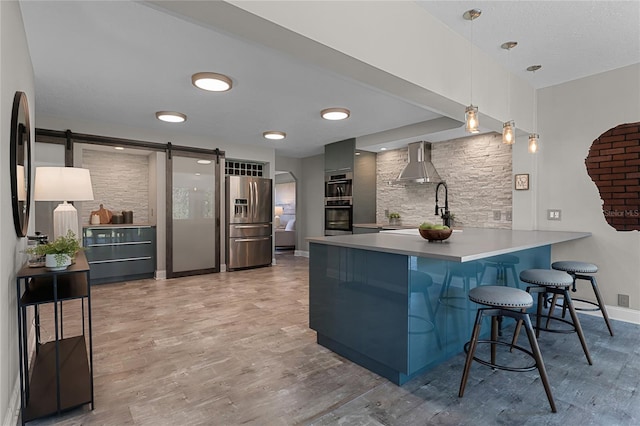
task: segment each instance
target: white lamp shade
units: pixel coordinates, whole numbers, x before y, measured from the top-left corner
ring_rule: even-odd
[[[280,206],[276,206],[275,209],[275,216],[282,216],[284,212],[283,209],[284,208]]]
[[[91,181],[90,174],[88,169],[68,167],[37,167],[35,175],[35,186],[34,197],[36,201],[85,201],[94,200]]]

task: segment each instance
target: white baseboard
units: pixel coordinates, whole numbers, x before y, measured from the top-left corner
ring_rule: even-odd
[[[15,381],[7,409],[3,421],[2,425],[10,426],[14,426],[19,424],[20,414],[20,378],[19,373]]]
[[[309,258],[309,251],[297,250],[295,250],[294,255],[295,256],[299,256]]]
[[[606,308],[608,315],[610,319],[617,320],[640,325],[640,311],[632,309],[615,306],[608,306],[607,304]],[[602,317],[601,311],[580,311],[581,314]]]
[[[155,273],[155,279],[158,280],[165,280],[166,278],[166,270],[156,270]]]
[[[220,267],[220,272],[226,272],[227,270],[226,264],[221,264]]]

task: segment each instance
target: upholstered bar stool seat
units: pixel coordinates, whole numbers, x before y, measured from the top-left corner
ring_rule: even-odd
[[[566,272],[557,270],[543,269],[530,269],[520,272],[520,280],[533,285],[527,288],[528,293],[538,293],[536,321],[536,336],[539,337],[541,331],[545,331],[559,333],[565,333],[576,332],[578,336],[589,365],[593,364],[590,356],[579,320],[570,295],[569,290],[574,281],[572,276]],[[571,321],[552,316],[554,303],[557,296],[562,296],[564,299],[564,305],[570,311]],[[548,313],[545,316],[542,311],[548,293],[553,294],[554,300]],[[571,329],[555,329],[549,328],[549,324],[550,320],[562,322],[571,326]],[[517,324],[513,342],[517,340],[520,327],[520,323]],[[547,324],[544,328],[541,325],[542,318],[547,318]]]
[[[576,292],[576,280],[581,280],[590,281],[597,302],[584,299],[574,298],[573,300],[595,306],[593,308],[579,307],[574,308],[579,311],[600,311],[603,317],[609,332],[612,337],[614,333],[607,313],[606,308],[601,296],[595,277],[591,275],[583,275],[586,274],[594,274],[598,272],[598,266],[592,263],[577,261],[557,261],[552,264],[552,269],[568,272],[573,278],[572,292]],[[563,317],[565,313],[565,308],[563,302]]]
[[[478,309],[470,342],[465,343],[464,349],[467,354],[459,391],[459,397],[463,397],[464,392],[469,375],[470,368],[473,361],[497,369],[518,372],[523,372],[538,369],[552,412],[556,412],[556,409],[544,364],[530,319],[525,310],[533,305],[533,298],[530,294],[520,289],[502,286],[480,286],[469,291],[469,300],[488,307]],[[517,345],[500,341],[498,335],[498,318],[503,316],[510,317],[516,320],[520,324],[524,324],[531,350]],[[530,366],[516,367],[498,364],[496,360],[496,349],[498,345],[508,346],[524,353],[533,358],[534,364]],[[484,317],[491,317],[491,340],[480,340],[481,327]],[[491,344],[490,361],[479,358],[474,355],[479,344]]]

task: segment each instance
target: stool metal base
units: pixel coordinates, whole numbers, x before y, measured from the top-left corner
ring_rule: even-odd
[[[477,312],[471,339],[465,346],[465,351],[467,354],[459,391],[459,397],[463,397],[468,378],[471,365],[474,360],[484,365],[499,369],[510,371],[530,371],[536,368],[538,369],[552,412],[557,412],[551,391],[545,367],[529,316],[526,312],[516,311],[508,309],[494,308],[480,308]],[[513,318],[520,324],[524,323],[531,350],[531,352],[514,344],[509,344],[498,341],[498,324],[497,317],[505,316]],[[506,345],[516,349],[521,350],[533,357],[535,362],[532,368],[518,369],[496,364],[496,345]],[[492,345],[491,352],[491,362],[484,361],[475,357],[476,350],[479,343],[489,343]],[[479,340],[482,321],[485,316],[490,316],[492,320],[491,340]]]
[[[599,291],[595,277],[592,276],[569,272],[569,273],[573,278],[573,282],[572,291],[575,292],[576,290],[576,280],[579,279],[584,280],[590,282],[594,293],[596,297],[597,303],[587,300],[574,298],[574,300],[590,304],[596,306],[596,308],[575,308],[576,310],[589,311],[601,311],[603,317],[609,332],[612,337],[614,334],[610,320],[604,303],[601,295]]]
[[[584,353],[589,365],[593,365],[590,355],[578,317],[571,297],[569,293],[569,286],[564,287],[542,286],[534,286],[528,287],[526,291],[530,293],[538,293],[538,297],[536,319],[536,337],[539,337],[541,331],[546,331],[560,333],[576,332],[579,338]],[[562,296],[567,309],[571,317],[571,322],[565,319],[551,316],[558,295]],[[550,320],[562,321],[568,324],[572,325],[573,329],[568,331],[564,330],[550,329],[548,326]],[[547,293],[553,294],[553,301],[550,308],[549,314],[545,315],[541,312],[545,303]],[[520,331],[521,323],[519,320],[514,333],[513,342],[517,340]],[[545,327],[540,326],[542,318],[547,318],[547,322]]]

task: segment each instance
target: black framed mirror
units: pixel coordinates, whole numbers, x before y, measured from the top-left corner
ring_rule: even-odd
[[[27,232],[30,208],[31,188],[31,144],[29,111],[27,97],[24,92],[16,91],[14,98],[12,111],[10,145],[10,169],[12,204],[15,230],[19,238],[26,236]]]

